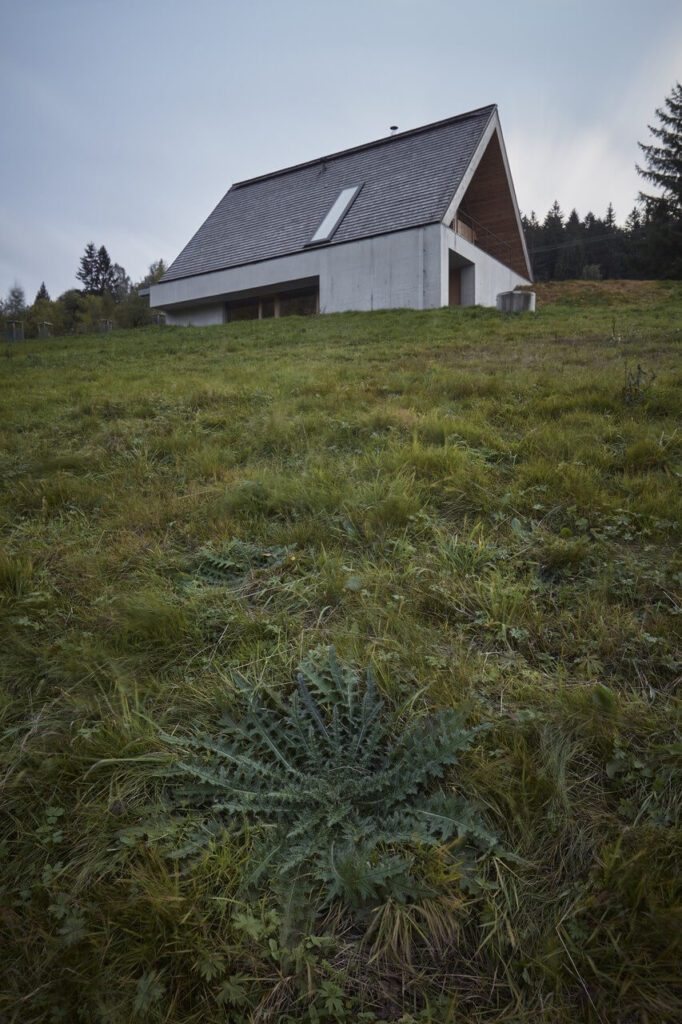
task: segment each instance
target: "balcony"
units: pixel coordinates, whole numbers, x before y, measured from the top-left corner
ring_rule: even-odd
[[[476,246],[509,268],[512,263],[512,248],[510,244],[501,238],[460,209],[450,225],[453,231],[467,241]]]

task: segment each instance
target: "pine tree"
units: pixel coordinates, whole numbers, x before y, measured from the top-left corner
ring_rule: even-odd
[[[76,275],[77,279],[83,283],[85,294],[96,294],[98,284],[97,275],[97,264],[98,256],[96,248],[93,242],[90,242],[86,245],[84,253],[80,260],[80,268]]]
[[[564,231],[565,242],[564,247],[559,252],[556,270],[556,276],[561,279],[578,279],[581,275],[584,264],[583,227],[576,209],[574,208],[567,219]]]
[[[605,237],[601,245],[601,260],[603,277],[610,279],[621,277],[623,268],[623,238],[622,231],[618,228],[613,204],[609,202],[603,224]]]
[[[103,244],[99,249],[97,255],[96,271],[97,285],[96,294],[101,296],[112,292],[115,280],[115,272],[111,259],[105,246]]]
[[[542,227],[537,219],[535,211],[533,209],[529,217],[522,215],[522,226],[526,241],[533,270],[534,277],[538,277],[537,259],[535,253],[538,248],[542,243]]]
[[[43,301],[50,301],[50,296],[43,281],[35,297],[34,304]]]
[[[636,279],[647,277],[648,267],[644,248],[646,227],[639,208],[635,205],[625,222],[624,235],[624,276]]]
[[[559,259],[558,252],[564,240],[564,216],[556,199],[547,214],[543,223],[543,243],[546,250],[543,261],[544,265],[543,277],[547,280],[556,280],[556,272]]]
[[[603,233],[603,222],[598,219],[591,210],[584,217],[583,223],[585,250],[585,264],[582,271],[582,277],[586,279],[595,280],[601,279],[602,274],[600,261],[599,244],[600,237]]]
[[[83,291],[87,294],[102,296],[113,293],[116,286],[121,284],[120,271],[125,277],[125,270],[113,264],[107,250],[103,244],[98,250],[94,243],[90,242],[86,247],[80,262],[80,268],[76,276],[84,285]]]
[[[642,217],[638,207],[634,206],[625,223],[625,229],[628,234],[632,234],[642,228]]]
[[[648,125],[650,133],[660,141],[661,145],[637,143],[644,154],[646,169],[637,166],[638,174],[661,190],[661,196],[640,192],[639,199],[647,208],[655,213],[677,219],[682,217],[682,86],[677,82],[670,95],[664,99],[664,107],[656,110],[659,126]]]
[[[664,108],[656,109],[659,126],[649,126],[650,133],[662,144],[639,144],[645,158],[646,168],[637,167],[638,173],[661,191],[656,195],[640,192],[639,199],[644,207],[646,222],[642,250],[647,276],[662,278],[682,278],[682,86],[677,82],[671,93],[665,100]]]

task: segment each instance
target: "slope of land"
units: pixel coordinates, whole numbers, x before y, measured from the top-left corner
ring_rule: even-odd
[[[680,742],[674,690],[679,674],[682,288],[675,284],[546,285],[536,316],[504,317],[490,310],[393,311],[191,329],[169,328],[5,346],[0,352],[0,664],[3,720],[0,1016],[11,1022],[410,1021],[668,1023],[680,1019]],[[232,828],[186,850],[186,820],[206,824],[190,805],[179,816],[163,809],[172,748],[163,735],[212,730],[225,709],[238,716],[246,686],[274,707],[289,694],[299,662],[333,645],[343,663],[372,667],[396,736],[419,716],[457,706],[482,731],[435,784],[463,796],[499,842],[496,855],[481,856],[464,886],[456,838],[429,845],[403,835],[401,848],[421,886],[397,896],[385,879],[370,879],[354,900],[341,869],[294,940],[282,935],[282,899],[267,863],[249,888],[243,880],[257,858],[259,825],[233,814]]]

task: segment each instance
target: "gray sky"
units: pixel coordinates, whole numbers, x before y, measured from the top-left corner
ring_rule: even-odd
[[[0,95],[2,99],[0,178],[0,296],[17,280],[31,301],[42,279],[53,297],[76,284],[75,273],[86,242],[106,245],[111,256],[138,280],[154,258],[171,262],[233,181],[380,137],[395,123],[404,130],[493,102],[497,102],[521,209],[543,215],[555,197],[565,210],[602,214],[611,199],[621,223],[632,207],[640,184],[634,169],[638,140],[648,140],[647,125],[682,72],[682,4],[673,0],[489,0],[481,2],[454,0],[191,0],[0,0]]]

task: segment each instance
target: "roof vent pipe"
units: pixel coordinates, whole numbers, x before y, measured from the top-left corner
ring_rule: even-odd
[[[390,131],[393,135],[394,134],[398,131],[398,126],[396,125],[391,125],[390,127]]]

